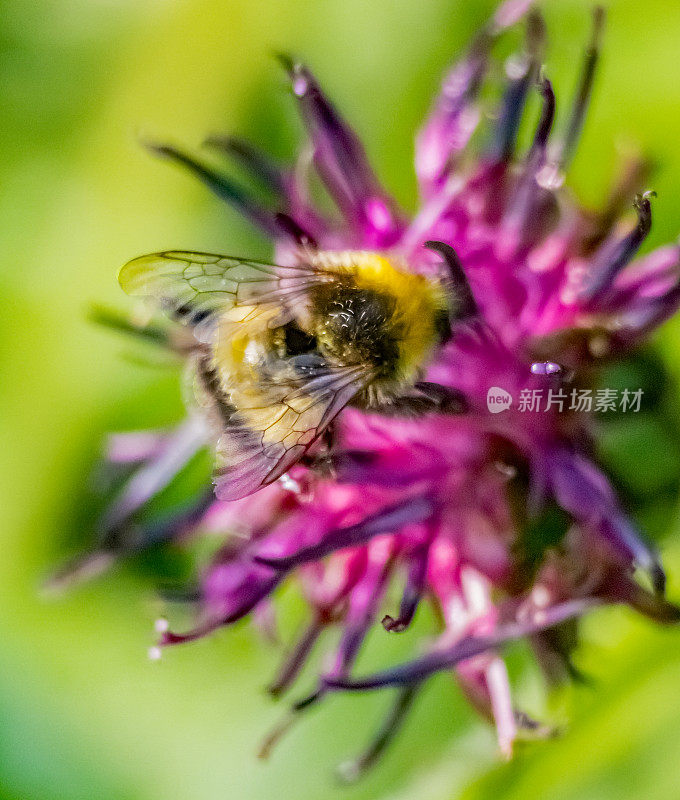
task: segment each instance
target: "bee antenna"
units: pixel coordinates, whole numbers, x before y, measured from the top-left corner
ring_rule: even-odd
[[[429,240],[424,243],[424,247],[438,253],[442,256],[447,267],[451,284],[455,296],[458,319],[476,316],[478,312],[478,307],[466,275],[460,260],[453,247],[446,243],[439,241]]]

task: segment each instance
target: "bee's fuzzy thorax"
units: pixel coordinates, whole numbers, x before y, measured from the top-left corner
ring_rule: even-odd
[[[326,270],[344,275],[354,289],[388,298],[392,308],[391,317],[377,334],[384,341],[388,337],[393,337],[396,345],[394,357],[382,365],[388,382],[397,385],[413,381],[418,372],[426,363],[438,342],[441,316],[449,313],[449,303],[446,292],[438,281],[410,271],[407,263],[399,257],[371,251],[322,251],[315,255],[312,264]]]

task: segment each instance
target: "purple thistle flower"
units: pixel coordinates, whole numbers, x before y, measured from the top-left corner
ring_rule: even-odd
[[[530,0],[506,0],[448,76],[417,139],[416,166],[422,203],[410,220],[381,185],[358,138],[324,94],[311,72],[293,59],[281,58],[310,138],[296,166],[285,168],[243,141],[213,136],[206,144],[247,168],[275,200],[268,206],[228,177],[171,146],[152,146],[156,152],[188,168],[274,240],[277,264],[296,265],[306,249],[380,251],[398,255],[415,271],[431,275],[441,257],[469,282],[468,313],[430,366],[425,379],[463,394],[469,406],[465,414],[431,414],[413,419],[395,419],[347,407],[337,418],[334,448],[324,463],[298,463],[276,482],[241,500],[222,501],[208,492],[162,523],[139,522],[139,513],[200,449],[213,445],[208,426],[197,408],[175,431],[121,434],[111,438],[108,459],[135,469],[103,519],[100,546],[59,575],[61,581],[105,568],[114,558],[157,542],[206,532],[226,540],[201,576],[196,627],[180,634],[160,623],[158,649],[197,638],[251,614],[267,620],[272,591],[295,572],[310,606],[308,626],[269,686],[276,697],[289,690],[326,629],[337,625],[342,633],[312,693],[294,703],[290,714],[263,745],[264,753],[299,713],[332,691],[400,687],[393,710],[366,752],[344,770],[351,778],[373,763],[401,723],[422,682],[438,670],[452,671],[475,708],[496,724],[501,751],[508,756],[518,735],[548,730],[514,707],[501,650],[505,643],[526,637],[549,680],[573,673],[567,636],[579,615],[600,604],[625,603],[658,622],[677,622],[680,610],[663,598],[665,577],[656,552],[623,511],[610,482],[592,458],[592,407],[582,404],[599,366],[635,348],[680,305],[680,252],[674,244],[634,260],[651,226],[651,193],[635,194],[640,168],[632,169],[600,215],[580,209],[563,185],[589,103],[604,16],[598,8],[573,107],[562,134],[554,133],[555,95],[541,68],[545,29]],[[381,620],[387,635],[407,629],[422,599],[432,602],[442,622],[438,638],[422,656],[371,675],[355,675],[353,666],[367,632]],[[525,49],[508,61],[506,86],[486,148],[471,161],[468,145],[482,118],[480,96],[496,37],[526,15]],[[531,519],[557,506],[569,522],[533,559],[526,558]],[[526,99],[537,88],[543,104],[528,151],[517,153],[516,138]],[[340,211],[335,218],[314,207],[307,183],[312,165]],[[175,351],[184,351],[183,333],[169,326],[156,335]],[[385,594],[392,580],[401,581],[403,592],[398,608],[385,607]],[[652,591],[637,581],[635,570],[647,574]],[[541,410],[527,407],[538,396]]]

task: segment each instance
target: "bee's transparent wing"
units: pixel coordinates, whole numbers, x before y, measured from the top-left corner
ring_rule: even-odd
[[[223,429],[217,445],[214,480],[217,498],[231,500],[241,498],[278,479],[292,467],[327,428],[334,418],[371,379],[366,367],[352,367],[335,370],[324,369],[309,379],[284,389],[280,386],[273,387],[266,404],[254,397],[252,409],[241,405],[238,410],[223,407]]]
[[[204,342],[211,341],[215,328],[215,322],[220,314],[237,306],[249,306],[270,304],[288,308],[314,284],[329,279],[329,275],[306,265],[283,267],[252,260],[197,252],[169,251],[142,256],[122,266],[118,277],[122,288],[130,295],[148,298],[173,319],[192,328],[197,339]]]

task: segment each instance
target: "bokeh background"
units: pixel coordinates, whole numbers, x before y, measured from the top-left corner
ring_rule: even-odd
[[[678,798],[677,758],[680,753],[680,630],[660,630],[618,608],[599,612],[587,620],[577,662],[590,682],[545,698],[519,647],[511,656],[512,677],[526,708],[569,727],[557,741],[522,747],[510,765],[498,760],[492,732],[476,719],[445,674],[432,679],[398,740],[378,768],[356,787],[338,787],[331,770],[366,741],[390,699],[385,696],[335,696],[293,730],[266,764],[255,759],[258,740],[283,712],[263,691],[280,654],[245,625],[167,654],[159,664],[145,657],[160,604],[154,598],[155,574],[174,576],[184,569],[180,555],[169,550],[141,556],[62,598],[46,598],[39,587],[51,568],[88,542],[97,511],[91,476],[106,431],[172,423],[182,415],[178,375],[122,338],[92,326],[85,317],[92,300],[126,308],[114,277],[119,264],[142,252],[179,247],[267,256],[268,244],[179,170],[151,159],[138,144],[141,137],[156,137],[196,147],[206,134],[223,131],[247,135],[283,158],[291,156],[300,131],[273,51],[294,51],[308,61],[361,133],[380,175],[408,209],[415,204],[412,137],[446,66],[490,12],[494,2],[383,0],[4,0],[0,17],[0,615],[0,798],[6,800],[164,800],[374,798],[421,800]],[[663,0],[610,0],[605,52],[593,106],[570,182],[587,204],[600,202],[617,167],[617,150],[635,144],[657,161],[654,229],[645,250],[680,233],[680,76],[677,59],[680,5]],[[639,518],[659,541],[669,573],[671,598],[680,600],[680,535],[676,505],[680,466],[678,397],[680,324],[671,321],[655,340],[642,365],[626,365],[650,386],[656,406],[634,419],[603,422],[603,453]],[[548,65],[562,111],[572,93],[575,67],[588,33],[590,4],[584,0],[547,0],[542,4],[551,31]],[[433,629],[431,617],[421,612],[415,632],[371,639],[360,668],[400,659]],[[281,627],[290,635],[302,617],[301,605],[292,587],[281,598]]]

